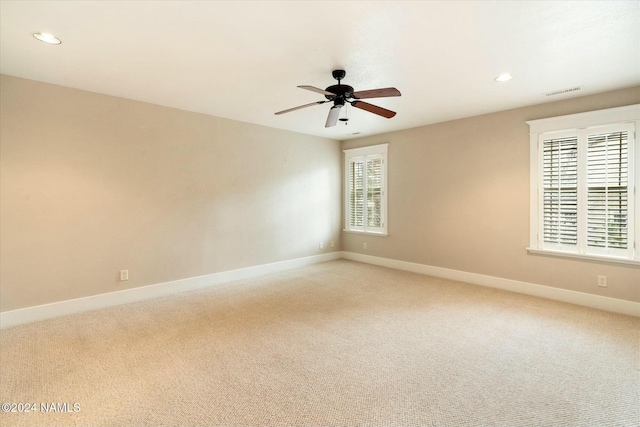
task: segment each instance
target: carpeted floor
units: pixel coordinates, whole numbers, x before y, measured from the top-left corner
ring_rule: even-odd
[[[0,426],[76,425],[81,426],[636,426],[640,426],[640,319],[493,289],[341,260],[189,293],[15,327],[0,332],[0,402],[36,403],[35,413],[0,413]],[[40,404],[60,403],[61,412],[45,412]]]

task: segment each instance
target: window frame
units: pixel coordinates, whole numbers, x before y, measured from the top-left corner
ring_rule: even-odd
[[[640,103],[627,106],[535,120],[525,122],[530,126],[530,243],[527,249],[529,253],[636,265],[640,265],[640,196],[637,191],[640,186],[640,141],[638,141],[638,129],[640,129]],[[629,201],[628,205],[629,247],[626,253],[621,256],[620,251],[599,251],[608,253],[595,253],[599,250],[591,250],[583,240],[587,237],[586,228],[586,193],[588,184],[586,180],[586,155],[587,149],[579,147],[586,144],[588,136],[601,131],[606,131],[616,127],[629,127],[628,156],[629,160],[628,193]],[[578,201],[581,205],[578,210],[578,244],[573,247],[557,247],[544,241],[543,193],[544,189],[543,174],[543,141],[575,134],[578,139],[578,169],[582,171],[579,176],[578,185]]]
[[[388,236],[388,221],[387,214],[388,198],[387,194],[388,180],[388,143],[343,150],[344,156],[344,225],[343,232],[383,236]],[[352,161],[373,159],[376,158],[382,158],[381,199],[381,204],[380,211],[382,227],[370,227],[366,225],[366,190],[364,193],[363,209],[365,226],[351,226],[350,184],[350,165]]]

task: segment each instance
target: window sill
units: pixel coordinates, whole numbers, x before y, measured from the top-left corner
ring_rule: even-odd
[[[345,233],[372,236],[387,237],[389,233],[384,233],[367,231],[349,230],[343,229],[342,231]]]
[[[527,248],[527,252],[531,254],[548,256],[582,260],[589,261],[608,263],[623,264],[633,266],[640,267],[640,260],[634,260],[623,258],[591,255],[577,254],[568,252]]]

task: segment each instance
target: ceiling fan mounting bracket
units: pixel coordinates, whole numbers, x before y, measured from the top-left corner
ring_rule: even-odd
[[[333,70],[332,73],[333,78],[339,81],[343,79],[346,75],[346,71],[344,70]]]

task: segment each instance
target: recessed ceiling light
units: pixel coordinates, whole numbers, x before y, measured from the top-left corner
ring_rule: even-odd
[[[33,33],[33,36],[37,39],[43,42],[50,44],[56,45],[61,44],[61,40],[50,34],[46,33]]]
[[[501,82],[505,82],[509,80],[513,79],[514,76],[512,74],[508,73],[504,73],[495,78],[496,81]]]

